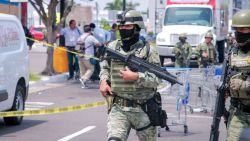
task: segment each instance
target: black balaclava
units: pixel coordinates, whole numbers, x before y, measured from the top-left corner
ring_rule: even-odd
[[[250,33],[235,32],[235,36],[239,49],[245,53],[248,53],[246,52],[250,51]]]
[[[140,28],[136,26],[134,28],[129,30],[125,29],[119,29],[120,34],[123,46],[122,45],[123,50],[127,52],[128,51],[129,51],[131,46],[135,44],[135,43],[139,41],[139,36]]]
[[[183,44],[186,42],[186,38],[184,37],[179,37],[180,42]]]

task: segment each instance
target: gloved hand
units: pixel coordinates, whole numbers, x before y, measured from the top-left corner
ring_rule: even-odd
[[[100,83],[99,90],[104,97],[105,97],[109,94],[112,94],[111,89],[111,88],[108,84],[106,80],[102,80]]]
[[[202,55],[202,57],[207,58],[208,58],[208,53],[207,52],[203,52]]]
[[[181,50],[177,48],[176,47],[175,54],[177,57],[180,56],[181,52]]]
[[[139,78],[139,74],[136,72],[131,71],[128,67],[125,67],[124,70],[120,70],[120,75],[124,80],[128,80],[128,81],[132,80],[133,81],[137,81]]]
[[[230,82],[230,88],[232,88],[234,90],[250,90],[250,82],[239,79],[231,79]]]

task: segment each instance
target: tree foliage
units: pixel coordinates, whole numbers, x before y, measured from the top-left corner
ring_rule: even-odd
[[[127,3],[126,4],[126,9],[128,10],[130,10],[133,9],[131,10],[136,9],[136,7],[137,7],[141,4],[137,3],[132,3],[131,1]]]
[[[123,7],[123,5],[122,0],[115,0],[112,2],[107,3],[104,9],[107,10],[116,10],[121,11]],[[126,4],[126,8],[127,10],[136,9],[136,7],[140,6],[139,5],[139,3],[134,3],[131,1],[127,3]]]
[[[61,26],[63,26],[67,16],[71,10],[73,4],[73,0],[71,0],[67,7],[66,7],[61,19],[60,20],[60,21],[57,25],[56,22],[56,8],[60,0],[50,0],[49,4],[48,2],[44,0],[28,0],[34,8],[41,18],[41,19],[43,23],[46,27],[47,32],[47,36],[46,36],[48,43],[53,45],[56,41],[56,33],[58,33]],[[53,63],[53,49],[52,47],[48,47],[47,50],[47,59],[46,66],[42,74],[47,75],[52,75],[54,74]],[[46,5],[47,11],[45,8]]]

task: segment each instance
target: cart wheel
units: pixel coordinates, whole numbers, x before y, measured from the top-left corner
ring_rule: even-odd
[[[165,128],[166,131],[170,131],[169,127],[167,125]]]
[[[202,112],[204,113],[208,113],[208,110],[207,109],[203,109]]]
[[[184,125],[184,133],[187,134],[188,132],[188,126],[186,125]]]
[[[194,112],[192,107],[190,107],[190,113],[193,114]]]

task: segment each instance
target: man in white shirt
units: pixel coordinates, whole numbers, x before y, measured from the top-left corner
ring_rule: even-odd
[[[69,27],[63,29],[61,33],[65,38],[65,45],[67,49],[71,51],[75,51],[75,47],[77,42],[77,40],[80,36],[81,34],[80,30],[76,27],[76,21],[74,20],[70,20],[69,25]],[[73,79],[74,75],[74,72],[77,73],[79,69],[78,63],[78,59],[77,59],[76,55],[70,52],[67,53],[68,57],[68,61],[69,75],[68,80]]]
[[[101,46],[101,44],[91,33],[91,29],[89,25],[85,25],[84,28],[84,34],[80,36],[80,37],[78,40],[78,44],[82,45],[81,46],[79,51],[85,55],[83,56],[79,56],[78,61],[79,59],[80,75],[81,78],[79,79],[82,84],[82,88],[86,88],[86,81],[89,80],[94,71],[94,66],[97,61],[93,58],[90,57],[94,57],[94,49],[95,45],[97,47]]]

